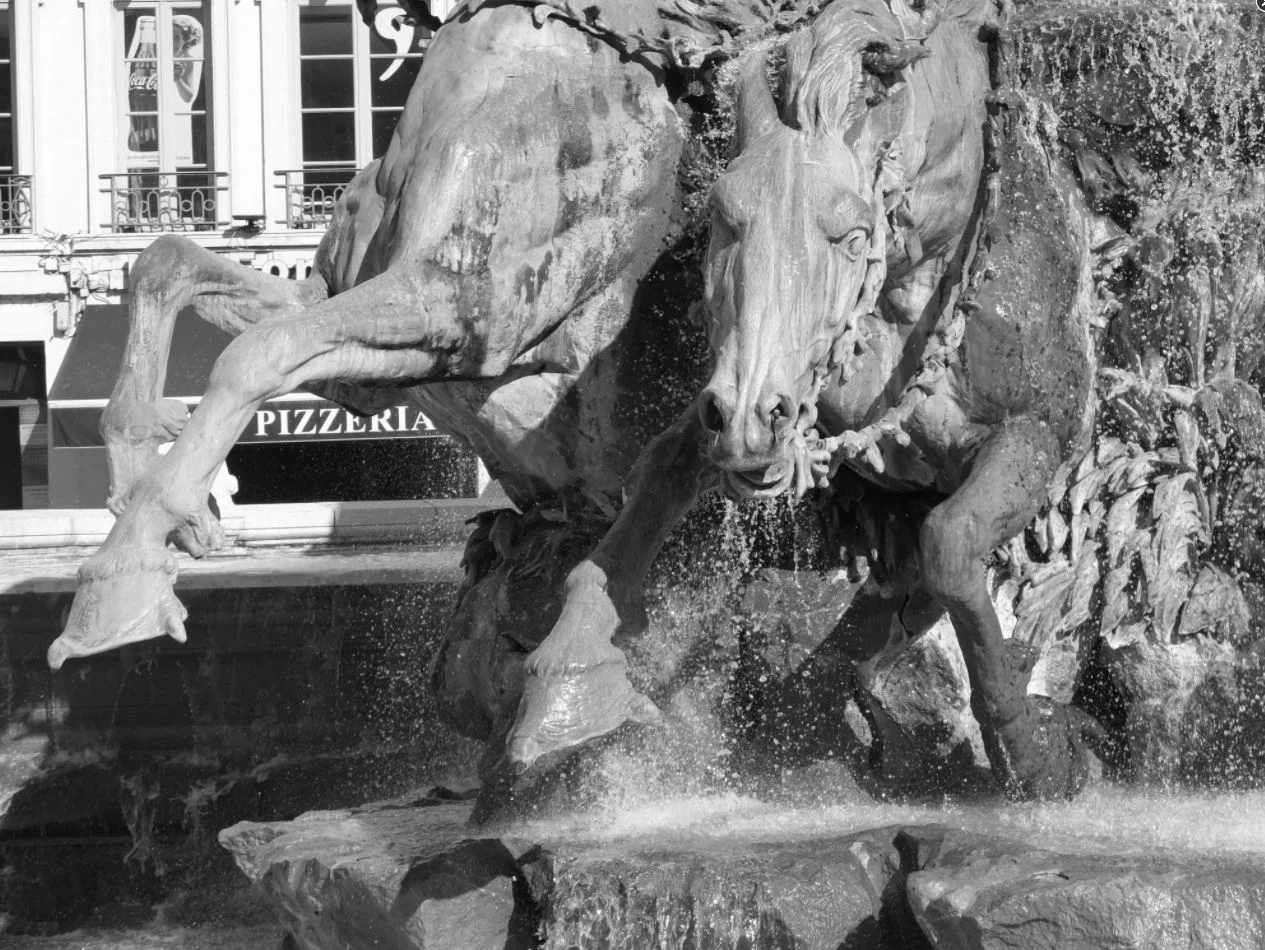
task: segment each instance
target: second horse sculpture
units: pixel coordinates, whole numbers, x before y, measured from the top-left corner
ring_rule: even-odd
[[[912,11],[902,0],[837,0],[786,42],[776,69],[765,52],[750,52],[742,68],[738,154],[712,190],[712,236],[704,273],[715,370],[700,399],[641,453],[613,528],[567,578],[562,615],[528,660],[516,719],[498,725],[516,768],[634,721],[654,721],[658,710],[631,687],[615,633],[636,627],[636,595],[666,535],[703,490],[718,483],[739,496],[802,492],[844,464],[885,491],[942,497],[918,531],[919,587],[908,596],[908,612],[948,609],[968,664],[973,702],[994,772],[1014,797],[1073,795],[1084,779],[1079,721],[1026,698],[1027,668],[1006,646],[984,582],[984,555],[1025,527],[1087,424],[1091,364],[1078,304],[1085,287],[1076,213],[1034,132],[996,103],[990,55],[1002,12],[991,0],[942,0]],[[627,411],[612,379],[633,375],[653,394],[646,368],[621,364],[620,336],[672,235],[685,121],[664,70],[688,14],[671,0],[573,10],[560,2],[470,5],[439,32],[387,155],[359,177],[340,206],[310,282],[274,281],[175,239],[155,242],[134,268],[129,354],[106,418],[117,523],[99,552],[84,564],[66,632],[49,650],[52,664],[152,636],[184,637],[168,540],[196,557],[223,541],[205,501],[209,481],[256,406],[279,393],[313,385],[364,412],[375,408],[375,392],[404,389],[445,426],[472,442],[521,507],[548,497],[609,504],[627,467]],[[207,395],[187,425],[160,397],[173,313],[184,305],[240,335],[218,360]],[[721,37],[756,7],[772,25],[778,4],[707,4]],[[613,45],[614,33],[663,43]],[[179,433],[172,451],[158,460],[155,447]]]
[[[634,584],[660,540],[713,471],[739,497],[801,493],[843,464],[888,493],[942,496],[917,528],[918,581],[905,602],[913,630],[929,605],[948,610],[966,662],[976,715],[994,774],[1013,798],[1058,797],[1077,793],[1087,776],[1081,735],[1095,725],[1070,709],[1037,705],[1025,692],[1032,662],[1005,641],[986,583],[985,557],[1024,529],[1042,505],[1055,470],[1083,445],[1092,417],[1091,348],[1083,306],[1086,219],[1070,187],[1063,189],[1035,130],[995,99],[988,43],[998,13],[988,1],[950,0],[916,14],[897,2],[838,1],[787,42],[773,77],[764,56],[752,55],[740,78],[737,155],[711,191],[712,226],[705,276],[714,372],[698,403],[642,460],[621,516],[591,557],[573,571],[563,618],[526,664],[529,676],[509,752],[522,765],[585,722],[599,721],[622,691],[594,671],[621,661],[609,643],[617,618],[600,592],[606,584]]]

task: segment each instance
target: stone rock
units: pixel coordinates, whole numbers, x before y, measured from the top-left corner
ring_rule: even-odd
[[[731,691],[740,733],[780,767],[796,767],[825,756],[854,762],[858,780],[882,794],[915,795],[973,791],[993,787],[978,725],[970,709],[970,685],[952,623],[935,603],[887,597],[873,584],[859,583],[843,569],[786,571],[764,569],[744,591],[737,614],[742,631]],[[1081,663],[1075,642],[1051,644],[1037,663],[1042,676],[1031,684],[1028,691],[1069,702]],[[1011,596],[993,577],[994,602],[1007,637],[1014,630]]]
[[[552,846],[553,882],[545,923],[549,946],[716,947],[756,946],[810,948],[923,946],[916,930],[898,899],[900,888],[891,886],[900,876],[898,856],[892,844],[895,829],[880,829],[854,835],[779,843],[730,845],[689,843],[675,847],[626,843],[610,849]],[[681,942],[689,933],[697,943]]]
[[[1082,638],[1070,636],[1045,644],[1034,666],[1028,686],[1028,694],[1046,697],[1056,702],[1067,705],[1072,703],[1082,667],[1085,642]]]
[[[1164,644],[1143,638],[1119,648],[1102,645],[1102,662],[1124,703],[1124,737],[1130,754],[1125,772],[1132,780],[1149,782],[1190,781],[1224,784],[1226,761],[1208,761],[1204,753],[1210,743],[1218,744],[1224,735],[1234,732],[1241,714],[1237,654],[1233,646],[1202,637],[1179,642]]]
[[[970,708],[970,688],[964,662],[949,618],[941,617],[926,633],[908,639],[894,633],[887,647],[872,659],[858,665],[858,681],[865,694],[875,742],[881,745],[879,782],[909,792],[957,790],[988,785],[987,764],[978,727]],[[893,627],[899,627],[899,620],[893,615]]]
[[[524,826],[517,835],[468,836],[469,803],[435,803],[421,804],[405,799],[347,811],[309,813],[293,821],[233,826],[220,839],[278,909],[295,950],[410,948],[469,950],[538,947],[752,947],[842,950],[1175,950],[1244,950],[1265,945],[1265,859],[1163,850],[1146,854],[1064,853],[942,825],[900,826],[779,839],[710,833],[705,821],[692,830],[598,838],[558,823]]]
[[[789,669],[797,667],[817,649],[837,627],[862,585],[842,569],[794,571],[765,567],[744,590],[738,614],[754,627],[779,630],[783,666]]]
[[[402,801],[345,811],[308,813],[293,821],[266,824],[240,823],[219,836],[243,870],[276,904],[292,945],[300,950],[412,948],[475,950],[540,946],[680,946],[687,933],[698,947],[763,946],[831,950],[841,947],[897,948],[925,946],[902,900],[900,857],[893,843],[899,829],[889,828],[836,837],[738,846],[717,839],[627,840],[617,843],[556,838],[466,837],[467,803],[416,807]]]
[[[735,621],[739,631],[728,689],[730,708],[728,718],[736,733],[749,744],[744,751],[782,766],[797,766],[824,756],[849,756],[860,748],[856,734],[848,725],[849,712],[856,713],[855,664],[856,638],[847,621],[860,585],[843,570],[789,570],[766,568],[744,589]]]
[[[499,838],[464,840],[463,828],[471,810],[469,803],[435,803],[431,798],[419,806],[402,801],[350,810],[308,813],[291,822],[264,824],[242,822],[220,832],[220,843],[232,853],[240,868],[274,901],[293,944],[302,950],[342,950],[346,948],[462,948],[466,950],[498,950],[532,946],[535,927],[530,899],[515,894],[522,887],[517,862],[531,849],[522,842]]]
[[[918,868],[907,876],[908,901],[920,926],[937,950],[1100,950],[1104,948],[1147,950],[1213,950],[1244,950],[1265,946],[1265,864],[1259,860],[1169,855],[1066,854],[1037,850],[1021,843],[934,827],[907,830],[898,842],[908,862]]]

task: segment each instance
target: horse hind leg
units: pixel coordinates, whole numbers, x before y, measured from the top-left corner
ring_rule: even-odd
[[[919,549],[922,580],[933,597],[949,612],[966,664],[972,692],[970,705],[979,724],[993,772],[1009,796],[1018,799],[1072,798],[1082,788],[1088,773],[1082,739],[1096,737],[1095,722],[1065,706],[1039,707],[1026,693],[1032,662],[1004,638],[986,584],[984,558],[998,545],[1023,530],[1037,512],[1051,475],[1059,463],[1058,443],[1045,423],[1023,418],[1009,420],[993,432],[979,450],[961,488],[931,512],[920,531]]]
[[[158,447],[177,438],[189,417],[184,403],[162,397],[175,317],[186,306],[192,305],[202,318],[235,336],[260,320],[298,312],[327,295],[323,280],[292,281],[263,274],[247,266],[234,263],[184,238],[165,234],[154,241],[138,257],[132,269],[129,293],[130,324],[124,359],[115,387],[100,422],[110,467],[110,489],[107,506],[116,516],[122,512],[133,486],[158,462]]]
[[[234,443],[262,402],[319,380],[389,384],[437,379],[450,372],[466,377],[500,375],[507,365],[486,355],[486,342],[468,324],[427,311],[420,283],[393,270],[294,316],[261,321],[232,341],[216,362],[208,391],[169,452],[140,477],[100,550],[83,564],[65,632],[49,648],[49,664],[56,670],[68,657],[92,655],[128,643],[164,636],[184,640],[184,609],[174,595],[175,559],[166,547],[169,540],[197,555],[214,544],[216,523],[206,504],[210,483]]]

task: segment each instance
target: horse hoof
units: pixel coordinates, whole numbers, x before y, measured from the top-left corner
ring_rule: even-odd
[[[1071,800],[1080,793],[1088,777],[1089,770],[1085,739],[1102,732],[1102,727],[1079,709],[1056,704],[1030,705],[1024,735],[1012,735],[1002,738],[1004,764],[1001,777],[1008,797],[1015,801],[1050,800]]]
[[[79,572],[79,583],[64,631],[48,649],[48,661],[51,668],[57,671],[68,658],[90,656],[131,643],[168,636],[180,643],[188,638],[183,624],[188,613],[172,591],[177,571],[175,557],[165,549],[143,549],[115,554],[98,554],[84,563]]]
[[[621,656],[619,662],[610,662],[543,675],[527,674],[516,720],[507,741],[506,758],[510,773],[518,777],[537,764],[612,732],[627,722],[656,726],[662,722],[662,714],[653,702],[633,688],[626,675],[626,663]]]

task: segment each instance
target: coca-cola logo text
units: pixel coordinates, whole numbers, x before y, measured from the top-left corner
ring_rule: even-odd
[[[138,69],[134,69],[129,78],[129,91],[135,91],[156,92],[158,88],[158,77],[156,71],[142,72]]]

